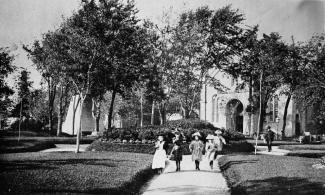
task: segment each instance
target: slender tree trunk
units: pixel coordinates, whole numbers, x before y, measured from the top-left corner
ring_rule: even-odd
[[[62,132],[62,127],[63,113],[62,115],[63,111],[62,112],[63,108],[62,109],[63,102],[63,87],[61,84],[60,89],[59,99],[58,112],[58,121],[57,136],[60,136]]]
[[[205,93],[204,98],[205,96],[204,105],[205,105],[204,110],[205,110],[204,117],[205,123],[207,120],[207,85],[205,81]]]
[[[51,102],[52,96],[52,92],[51,94],[52,88],[51,90],[52,86],[52,79],[50,76],[48,84],[48,109],[49,125],[49,132],[52,132],[52,125],[53,127],[52,122],[53,118],[52,117],[53,110]]]
[[[251,123],[252,121],[252,108],[253,104],[252,89],[252,76],[250,76],[249,83],[249,97],[248,101],[249,99],[250,112],[248,114],[249,118],[248,116],[248,123],[247,121],[248,125],[247,125],[248,127],[248,134],[251,135],[252,135]]]
[[[76,112],[78,105],[78,103],[76,107],[75,104],[76,96],[71,97],[73,98],[73,111],[72,126],[72,135],[74,135],[75,125],[75,118]]]
[[[108,124],[107,128],[109,132],[110,131],[112,126],[113,109],[113,108],[116,95],[116,90],[113,90],[112,95],[110,106],[108,117]]]
[[[282,139],[285,138],[285,133],[286,121],[288,108],[291,98],[291,93],[289,93],[289,96],[288,94],[284,110],[283,121],[282,132],[281,130],[282,135]]]
[[[75,105],[76,96],[73,97],[73,117],[72,122],[73,120],[72,127],[72,133],[74,136],[75,128],[75,118],[77,109],[79,105],[81,98],[79,94],[77,102]]]
[[[21,98],[20,107],[20,111],[19,124],[19,130],[18,143],[20,140],[21,129],[21,125],[22,111],[22,100]]]
[[[143,126],[143,95],[142,88],[140,88],[140,128],[144,127]]]
[[[155,106],[155,102],[153,99],[152,103],[152,107],[151,116],[151,125],[154,125],[154,118]]]
[[[93,98],[92,101],[93,105],[92,103],[92,115],[95,120],[95,129],[94,131],[98,133],[99,132],[99,128],[100,114],[100,102],[98,101]]]
[[[259,103],[259,113],[258,128],[256,134],[255,152],[255,156],[256,155],[257,151],[257,141],[259,136],[259,132],[260,133],[262,129],[261,127],[263,126],[262,111],[262,104],[263,106],[262,102],[263,98],[262,97],[262,89],[263,75],[263,71],[261,71],[260,78],[260,82],[259,97],[260,95],[259,100],[260,98]]]
[[[163,125],[164,124],[163,113],[162,115],[161,105],[158,106],[159,117],[160,121],[160,125]]]
[[[96,116],[96,126],[95,130],[98,134],[99,130],[99,126],[100,118],[100,114],[99,112]]]
[[[48,100],[48,105],[49,111],[48,109],[49,125],[49,132],[53,133],[53,109],[55,96],[55,92],[56,90],[54,84],[53,86],[53,81],[52,77],[49,77],[48,86],[48,96],[49,102]]]
[[[79,127],[77,131],[76,147],[76,151],[74,152],[79,153],[80,146],[80,142],[82,131],[82,113],[84,100],[85,100],[87,95],[84,96],[84,98],[82,94],[80,94],[80,111],[79,115],[80,119],[79,123]]]

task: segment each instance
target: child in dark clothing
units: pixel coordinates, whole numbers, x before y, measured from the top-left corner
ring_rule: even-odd
[[[173,159],[171,160],[175,160],[176,164],[176,171],[180,171],[180,163],[182,160],[182,153],[181,142],[182,141],[178,140],[174,142],[174,145],[171,151],[171,155],[170,156],[174,155],[173,156]]]

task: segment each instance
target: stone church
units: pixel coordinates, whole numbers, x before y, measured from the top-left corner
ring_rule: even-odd
[[[246,109],[249,104],[248,98],[249,94],[248,88],[240,91],[236,90],[237,81],[227,74],[219,71],[214,76],[229,90],[227,91],[220,91],[211,86],[203,86],[201,91],[200,110],[200,119],[212,123],[215,127],[229,129],[233,129],[243,133],[244,135],[251,136],[256,132],[258,125],[258,120],[259,114],[255,113],[250,116]],[[292,97],[288,109],[286,124],[286,129],[285,131],[286,137],[296,137],[305,133],[308,124],[312,122],[312,115],[310,109],[299,109]],[[263,125],[264,130],[268,125],[272,127],[273,131],[280,137],[283,124],[283,115],[287,97],[283,95],[274,94],[274,96],[268,103],[266,113],[267,113]]]

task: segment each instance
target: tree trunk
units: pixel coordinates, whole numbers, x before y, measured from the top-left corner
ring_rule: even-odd
[[[112,95],[110,106],[109,110],[108,119],[108,123],[107,130],[110,131],[112,126],[113,109],[113,108],[116,95],[116,90],[113,90]]]
[[[163,125],[164,124],[163,115],[161,109],[161,105],[158,106],[159,117],[160,121],[160,125]]]
[[[20,107],[20,111],[19,124],[19,130],[18,143],[20,140],[20,136],[21,132],[20,134],[21,130],[21,125],[22,111],[22,100],[21,98]]]
[[[57,136],[60,136],[62,132],[62,127],[63,113],[62,115],[63,111],[62,112],[63,108],[62,109],[63,102],[63,87],[61,84],[60,89],[59,103],[58,108],[58,121]]]
[[[140,128],[144,127],[143,126],[143,96],[142,87],[140,90]]]
[[[263,111],[263,99],[262,95],[263,97],[262,88],[263,76],[263,72],[261,72],[260,78],[260,82],[259,97],[259,115],[258,126],[258,130],[256,134],[257,138],[258,137],[260,132],[262,131],[263,123],[263,115],[262,117]]]
[[[49,120],[49,132],[53,133],[53,107],[55,96],[55,90],[56,90],[53,84],[53,82],[52,77],[49,77],[48,86],[48,104],[49,110],[48,114]]]
[[[79,95],[78,98],[76,105],[75,102],[76,97],[74,95],[73,100],[73,117],[72,122],[73,120],[72,127],[72,135],[74,135],[75,129],[75,121],[76,111],[79,105],[81,98]]]
[[[83,105],[85,98],[86,100],[86,94],[84,98],[82,94],[80,94],[80,111],[79,115],[80,119],[79,127],[77,131],[76,147],[76,151],[74,152],[79,153],[80,143],[81,136],[82,132],[82,119],[81,121],[82,113]]]
[[[95,130],[98,134],[99,130],[99,126],[100,118],[100,113],[96,115],[96,123]]]
[[[154,125],[154,119],[155,105],[155,101],[152,101],[152,105],[151,118],[151,125]]]
[[[251,123],[252,121],[252,110],[253,102],[252,87],[252,76],[250,76],[249,83],[249,97],[248,101],[249,99],[250,112],[248,114],[249,118],[248,116],[248,122],[247,120],[248,126],[247,124],[248,128],[248,135],[252,135]]]
[[[263,126],[262,107],[262,99],[263,101],[262,94],[262,87],[263,75],[263,71],[261,71],[260,76],[260,82],[259,97],[260,95],[259,100],[259,111],[258,128],[256,134],[255,151],[255,156],[257,153],[257,141],[259,136],[259,132],[260,133],[262,129],[261,127]]]
[[[99,128],[100,114],[100,102],[96,100],[93,97],[92,102],[93,102],[92,107],[92,115],[95,120],[95,127],[94,131],[98,133],[99,132]]]
[[[282,132],[282,139],[285,138],[285,133],[286,121],[288,108],[291,98],[291,93],[289,93],[289,96],[288,94],[284,110],[283,119],[283,124],[281,134]]]

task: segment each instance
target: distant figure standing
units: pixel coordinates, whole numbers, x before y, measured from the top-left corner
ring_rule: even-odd
[[[211,167],[212,170],[213,168],[213,163],[215,155],[216,149],[213,142],[214,138],[215,137],[211,134],[210,134],[205,138],[208,140],[205,147],[206,153],[206,158],[208,159],[210,167]]]
[[[159,174],[161,174],[163,169],[165,168],[167,158],[166,153],[165,147],[165,143],[164,139],[162,135],[160,135],[159,137],[158,135],[158,140],[155,145],[156,150],[154,155],[152,165],[152,169],[157,169]]]
[[[176,171],[180,171],[180,163],[182,160],[182,153],[181,142],[180,140],[176,140],[174,143],[174,145],[171,151],[170,156],[174,155],[173,156],[172,160],[175,160],[176,164]]]
[[[267,126],[267,131],[265,136],[264,136],[267,143],[268,148],[268,152],[272,151],[272,142],[274,139],[274,132],[272,131],[270,126]]]
[[[192,135],[193,137],[194,135],[194,139],[189,146],[189,148],[192,154],[192,161],[195,161],[196,170],[200,170],[199,165],[200,165],[200,161],[202,161],[202,157],[204,146],[203,142],[198,138],[201,137],[201,136],[199,132],[197,132]]]
[[[214,159],[216,159],[218,154],[222,154],[223,149],[223,145],[227,144],[226,143],[225,139],[224,138],[221,134],[222,134],[222,131],[218,130],[216,130],[215,133],[216,135],[214,137],[214,141],[213,139],[214,146],[216,150],[215,154]]]

